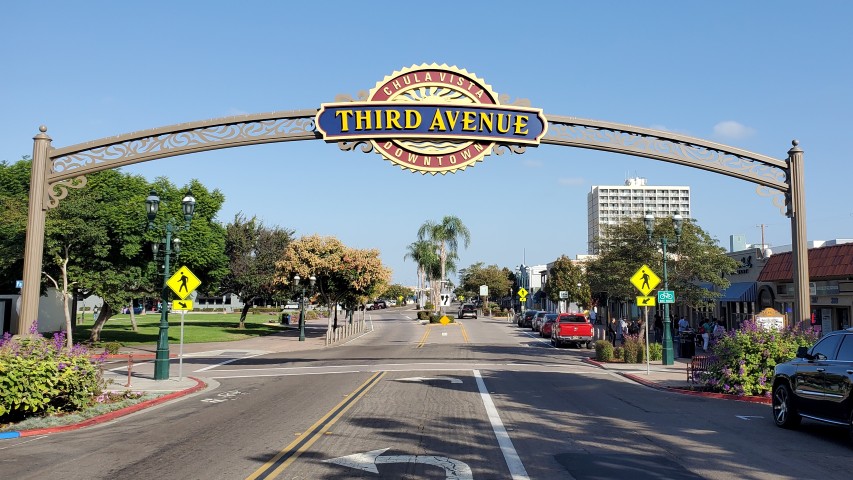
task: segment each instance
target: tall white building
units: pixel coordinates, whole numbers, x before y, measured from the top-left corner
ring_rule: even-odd
[[[678,212],[685,218],[691,218],[690,187],[686,186],[648,186],[645,178],[628,178],[623,186],[593,186],[588,196],[588,252],[596,255],[595,241],[602,233],[604,225],[617,225],[628,219],[642,218],[646,211],[650,211],[655,217],[670,217]]]

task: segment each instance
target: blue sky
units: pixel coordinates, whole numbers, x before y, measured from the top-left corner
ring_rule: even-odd
[[[0,160],[12,162],[29,153],[39,125],[45,124],[56,148],[147,128],[239,114],[315,108],[339,94],[356,95],[402,67],[433,62],[459,66],[487,81],[497,93],[526,98],[547,114],[582,117],[670,130],[783,159],[794,137],[804,149],[808,239],[853,238],[853,194],[848,140],[853,130],[853,51],[853,2],[726,1],[704,2],[458,2],[221,2],[6,2],[0,11]],[[340,151],[335,144],[312,141],[236,148],[160,160],[124,168],[151,179],[164,174],[180,186],[193,177],[227,196],[220,220],[227,223],[238,211],[303,234],[335,235],[353,248],[379,248],[397,283],[416,284],[415,265],[402,259],[422,222],[456,214],[472,230],[471,246],[460,253],[462,267],[480,261],[501,266],[546,263],[560,256],[587,253],[586,196],[592,185],[621,185],[628,176],[647,177],[649,185],[690,185],[694,218],[725,247],[731,234],[745,234],[749,243],[760,243],[762,223],[769,245],[790,244],[790,221],[749,183],[682,166],[602,152],[543,145],[522,155],[491,156],[467,171],[437,177],[402,171],[374,154]]]

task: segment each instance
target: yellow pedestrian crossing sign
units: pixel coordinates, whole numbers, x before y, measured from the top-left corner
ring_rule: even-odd
[[[636,302],[637,306],[642,307],[656,306],[656,296],[636,296]]]
[[[167,284],[176,295],[183,300],[187,298],[201,283],[199,279],[185,266],[181,266],[167,282]]]
[[[519,297],[524,298],[528,295],[528,291],[524,288],[522,287],[518,290],[517,294],[518,292]]]
[[[660,279],[647,265],[644,265],[631,277],[630,281],[644,296],[648,296],[651,291],[660,283]]]
[[[172,300],[172,311],[193,311],[193,302],[190,300]]]

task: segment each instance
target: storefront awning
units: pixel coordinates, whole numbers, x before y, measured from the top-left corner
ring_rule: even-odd
[[[756,301],[757,295],[757,290],[755,282],[741,282],[739,283],[732,283],[726,290],[722,292],[722,296],[718,301],[729,302],[752,302]]]

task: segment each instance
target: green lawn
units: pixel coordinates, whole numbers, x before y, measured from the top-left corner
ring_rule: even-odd
[[[238,329],[239,314],[219,314],[189,313],[184,316],[184,343],[219,342],[230,341],[272,334],[287,329],[285,325],[266,323],[272,321],[278,322],[278,315],[258,314],[246,316],[245,329]],[[156,344],[159,330],[160,314],[135,315],[138,329],[135,333],[132,329],[129,315],[115,315],[106,322],[101,332],[101,342],[119,342],[124,345]],[[74,342],[86,341],[90,336],[92,326],[91,315],[82,325],[79,321],[74,330]],[[176,342],[180,340],[180,314],[170,314],[168,318],[169,322],[169,340]]]

